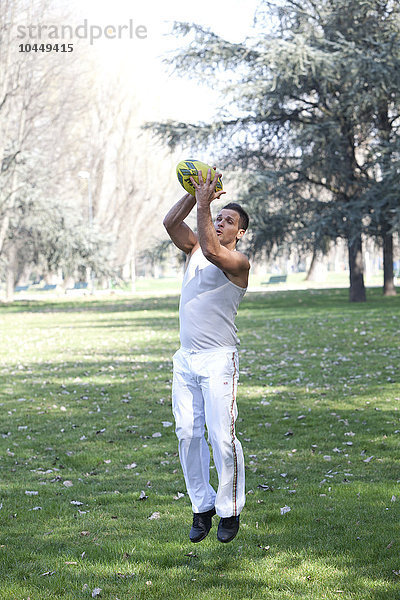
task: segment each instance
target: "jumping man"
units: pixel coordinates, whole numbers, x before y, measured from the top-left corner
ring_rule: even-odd
[[[225,192],[215,192],[219,172],[212,181],[210,169],[205,182],[200,171],[198,185],[191,177],[196,197],[186,194],[173,206],[164,219],[164,226],[175,245],[187,254],[187,264],[183,282],[179,309],[181,346],[173,358],[172,406],[176,424],[176,432],[179,442],[179,454],[187,489],[192,504],[193,523],[189,536],[193,543],[199,542],[207,536],[211,528],[212,517],[217,513],[220,518],[217,535],[219,542],[228,543],[235,537],[239,528],[239,517],[245,502],[244,459],[241,445],[235,434],[235,423],[237,416],[236,396],[239,372],[236,328],[234,322],[238,307],[247,289],[250,265],[247,257],[236,249],[236,244],[243,236],[248,226],[248,215],[239,204],[230,203],[220,210],[213,224],[210,205]],[[219,483],[217,493],[209,483],[210,452],[205,436],[206,424]],[[197,235],[183,222],[197,203]]]

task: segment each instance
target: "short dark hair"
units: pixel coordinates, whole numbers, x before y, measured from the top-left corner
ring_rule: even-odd
[[[239,229],[243,229],[246,231],[249,225],[249,217],[247,213],[242,207],[239,203],[231,202],[229,203],[222,208],[236,211],[239,215]]]

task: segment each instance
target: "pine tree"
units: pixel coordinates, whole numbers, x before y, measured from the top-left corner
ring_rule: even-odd
[[[364,301],[366,297],[363,275],[362,232],[391,236],[394,220],[392,208],[395,201],[392,187],[399,179],[394,163],[400,94],[399,5],[393,0],[314,0],[270,2],[260,2],[257,38],[242,44],[233,44],[198,26],[177,23],[174,32],[192,36],[192,42],[173,60],[180,73],[189,72],[214,86],[221,80],[225,88],[224,109],[213,124],[193,124],[170,122],[152,125],[157,134],[173,146],[183,143],[196,147],[217,146],[226,168],[237,168],[248,175],[249,182],[242,197],[253,215],[253,247],[270,249],[274,243],[297,243],[318,250],[327,239],[345,238],[349,247],[350,301]],[[382,106],[387,109],[384,122]]]

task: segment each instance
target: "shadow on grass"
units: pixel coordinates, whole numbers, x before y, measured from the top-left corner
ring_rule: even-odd
[[[211,600],[268,598],[272,600],[337,598],[364,600],[399,600],[395,573],[398,569],[399,503],[390,499],[398,493],[398,416],[392,399],[399,384],[375,373],[396,360],[399,299],[383,299],[373,292],[367,305],[349,305],[346,290],[320,292],[283,292],[249,295],[241,308],[239,322],[244,344],[237,430],[245,450],[248,494],[239,536],[225,547],[215,540],[217,519],[207,540],[196,546],[187,541],[192,515],[187,497],[174,501],[175,493],[184,491],[173,428],[162,429],[162,421],[172,421],[170,403],[171,363],[164,358],[177,348],[174,340],[139,340],[135,355],[117,362],[118,344],[99,350],[94,343],[87,357],[59,358],[43,363],[18,358],[24,368],[4,367],[0,390],[4,407],[0,416],[2,497],[0,515],[4,598],[70,599],[87,598],[95,587],[102,588],[102,597]],[[128,332],[169,330],[177,307],[177,296],[160,299],[138,299],[132,301],[24,304],[19,310],[37,313],[45,312],[74,313],[62,326],[76,329],[80,340],[90,328],[99,328],[99,335],[126,327]],[[115,319],[75,321],[75,313],[125,313]],[[308,390],[302,370],[311,373],[318,386]],[[343,385],[356,375],[361,377],[343,397]],[[347,363],[335,365],[336,354],[346,354]],[[15,307],[1,307],[0,315],[12,314]],[[354,335],[362,319],[366,335]],[[38,496],[26,496],[25,490],[38,490]],[[292,507],[288,514],[279,514],[284,505]],[[160,519],[148,520],[155,511],[160,513]],[[267,362],[273,365],[268,372],[261,369]],[[268,485],[274,492],[265,491],[257,486]],[[139,501],[141,489],[149,499]],[[65,488],[65,480],[71,480],[74,486]]]
[[[151,309],[156,309],[162,306],[164,311],[168,306],[172,309],[176,309],[179,303],[179,295],[164,296],[161,298],[156,298],[149,293],[149,296],[142,297],[132,296],[128,298],[103,299],[99,299],[95,297],[89,300],[80,298],[75,300],[61,298],[55,301],[37,300],[17,300],[9,304],[0,304],[0,314],[9,314],[22,312],[39,313],[67,313],[96,312],[113,313],[139,311]]]
[[[397,566],[395,555],[390,560],[382,547],[370,548],[367,539],[355,542],[356,530],[352,536],[344,518],[339,517],[337,524],[329,524],[313,517],[312,511],[318,508],[315,501],[282,520],[269,514],[271,509],[261,509],[254,504],[243,513],[241,531],[235,541],[224,547],[215,540],[216,520],[207,540],[195,546],[187,541],[187,533],[190,526],[191,514],[189,508],[176,505],[172,508],[170,499],[161,497],[146,504],[132,501],[130,497],[113,496],[111,504],[93,509],[93,498],[87,498],[91,515],[74,517],[63,512],[51,519],[40,518],[28,531],[13,527],[16,544],[8,543],[8,564],[18,559],[11,574],[7,572],[3,583],[13,580],[24,581],[29,594],[42,593],[44,586],[55,593],[65,592],[79,598],[84,585],[102,588],[104,595],[115,594],[119,597],[134,589],[136,597],[187,598],[189,589],[192,598],[307,598],[344,593],[346,598],[367,598],[377,600],[395,600],[397,589],[395,578],[390,576],[391,570]],[[268,526],[263,531],[255,527],[255,519],[268,518]],[[160,512],[160,520],[149,521],[148,516],[155,509]],[[29,550],[24,548],[23,539],[30,534]],[[354,514],[350,511],[347,523],[353,525]],[[51,574],[44,584],[41,578],[46,572]],[[371,497],[370,511],[376,510]],[[383,534],[388,535],[387,526]]]
[[[380,433],[394,413],[391,406],[374,414],[373,406],[363,417],[373,420],[373,434],[354,420],[359,400],[351,407],[332,416],[328,411],[329,397],[323,407],[314,406],[305,423],[297,421],[298,406],[306,404],[310,396],[303,390],[292,390],[290,397],[280,399],[278,419],[273,406],[261,406],[254,419],[251,400],[243,400],[241,407],[246,428],[251,431],[251,440],[243,443],[248,466],[247,487],[255,492],[248,496],[239,537],[229,546],[221,546],[215,539],[215,526],[206,542],[195,546],[186,541],[192,514],[187,500],[173,501],[174,494],[184,489],[176,454],[176,440],[171,428],[156,440],[150,435],[169,414],[170,406],[151,403],[151,415],[142,410],[148,393],[153,394],[158,381],[144,380],[133,405],[121,404],[120,396],[132,390],[129,382],[107,383],[101,386],[106,398],[97,398],[102,413],[87,414],[94,407],[91,395],[87,399],[67,397],[67,414],[49,410],[40,415],[30,413],[31,405],[21,404],[28,430],[18,431],[12,426],[12,436],[5,441],[17,454],[2,461],[3,485],[10,484],[2,500],[8,508],[1,513],[6,551],[4,585],[17,581],[24,593],[45,598],[43,587],[54,597],[83,598],[84,585],[121,597],[130,592],[133,584],[137,598],[186,598],[190,588],[192,598],[322,598],[327,593],[343,593],[350,599],[397,600],[393,571],[397,569],[397,554],[386,547],[399,536],[398,505],[385,509],[398,476],[399,453],[390,448],[390,435],[381,447]],[[342,422],[349,423],[355,434],[352,448],[328,439],[332,431],[344,431]],[[40,480],[48,483],[39,489],[40,498],[25,499],[24,490],[37,488]],[[24,374],[14,376],[15,392],[23,391],[26,381]],[[58,470],[62,462],[63,469],[47,475],[30,472],[33,466]],[[327,463],[324,457],[336,443],[342,452]],[[78,372],[72,364],[64,364],[62,371],[69,379]],[[85,362],[89,372],[107,365],[94,360]],[[259,454],[257,473],[249,463],[249,454]],[[124,467],[133,460],[138,463],[139,477]],[[257,427],[257,420],[271,420],[268,433]],[[52,376],[53,399],[61,380],[58,373]],[[145,363],[151,375],[158,368],[158,360]],[[38,504],[43,508],[26,521],[24,516]],[[292,512],[282,517],[279,509],[289,503]],[[256,487],[263,483],[275,488],[272,494]],[[383,462],[363,463],[370,453]],[[131,421],[122,421],[130,413],[139,430],[131,429]],[[74,480],[73,489],[63,489],[64,479]],[[141,488],[150,498],[142,503],[138,499]],[[32,397],[40,389],[40,383],[29,386]],[[70,502],[78,499],[83,502],[79,512]],[[160,520],[147,520],[154,511],[160,512]],[[44,373],[29,365],[35,379]],[[372,533],[378,519],[380,529],[377,539]],[[288,448],[297,447],[297,453],[288,459]],[[291,427],[290,447],[284,433]],[[31,460],[31,445],[36,446],[35,460]],[[105,433],[96,432],[104,420]],[[294,496],[287,496],[288,488],[297,490]],[[50,483],[58,472],[62,480]],[[88,439],[78,441],[83,432]],[[112,459],[110,469],[104,459]],[[160,464],[168,456],[168,465]],[[310,440],[318,447],[312,450]],[[326,484],[319,483],[327,475]]]
[[[280,309],[289,308],[293,311],[314,311],[317,307],[324,311],[333,309],[337,314],[344,310],[350,314],[360,313],[377,308],[382,309],[382,303],[389,306],[400,305],[400,295],[393,297],[383,297],[381,289],[377,288],[367,289],[367,303],[350,303],[348,299],[348,290],[344,289],[332,288],[333,289],[310,290],[295,290],[255,292],[247,292],[240,310],[240,313],[246,305],[253,310],[267,310],[274,307]],[[24,312],[86,312],[126,312],[148,310],[160,308],[176,310],[179,303],[179,293],[157,297],[152,296],[150,291],[146,296],[133,296],[121,298],[111,298],[103,299],[94,297],[90,299],[83,298],[71,299],[60,298],[56,301],[36,300],[17,300],[10,304],[0,304],[0,314]]]

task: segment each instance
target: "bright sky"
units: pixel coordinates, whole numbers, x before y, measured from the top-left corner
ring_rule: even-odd
[[[88,40],[82,40],[75,50],[81,53],[93,53],[100,65],[100,75],[105,82],[112,81],[117,72],[122,72],[121,95],[129,94],[137,107],[135,113],[137,120],[137,135],[143,135],[140,126],[143,122],[162,121],[169,119],[193,122],[212,120],[222,101],[215,90],[175,74],[162,61],[165,54],[187,44],[187,39],[169,36],[174,21],[197,23],[210,29],[231,42],[240,42],[252,34],[252,25],[258,0],[203,0],[199,3],[182,0],[51,0],[55,3],[68,2],[68,8],[73,14],[71,26],[75,27],[87,20],[88,26],[113,27],[128,25],[131,19],[134,27],[143,26],[147,27],[147,39],[137,39],[105,39],[99,40],[90,45]],[[148,149],[165,171],[159,175],[170,187],[162,192],[170,203],[182,192],[175,176],[175,166],[182,150],[177,150],[175,154],[168,156],[166,148],[150,139]],[[229,194],[228,177],[224,186]],[[206,156],[208,162],[213,160],[212,154]],[[140,157],[146,163],[146,154]],[[136,135],[132,129],[129,135]],[[139,142],[138,149],[143,148]]]
[[[138,2],[131,0],[81,0],[76,10],[78,22],[84,18],[91,24],[119,26],[133,21],[134,27],[144,25],[147,29],[147,39],[106,40],[94,42],[93,50],[100,53],[103,74],[113,73],[118,68],[123,68],[125,85],[135,92],[143,102],[144,118],[151,120],[160,117],[194,121],[207,120],[212,117],[217,101],[216,95],[207,87],[199,86],[196,82],[178,78],[167,71],[167,67],[162,64],[162,55],[184,44],[186,40],[166,35],[171,29],[171,25],[174,20],[193,22],[209,27],[218,34],[233,42],[243,41],[251,32],[257,0],[203,0],[199,2],[176,0],[145,0]]]

